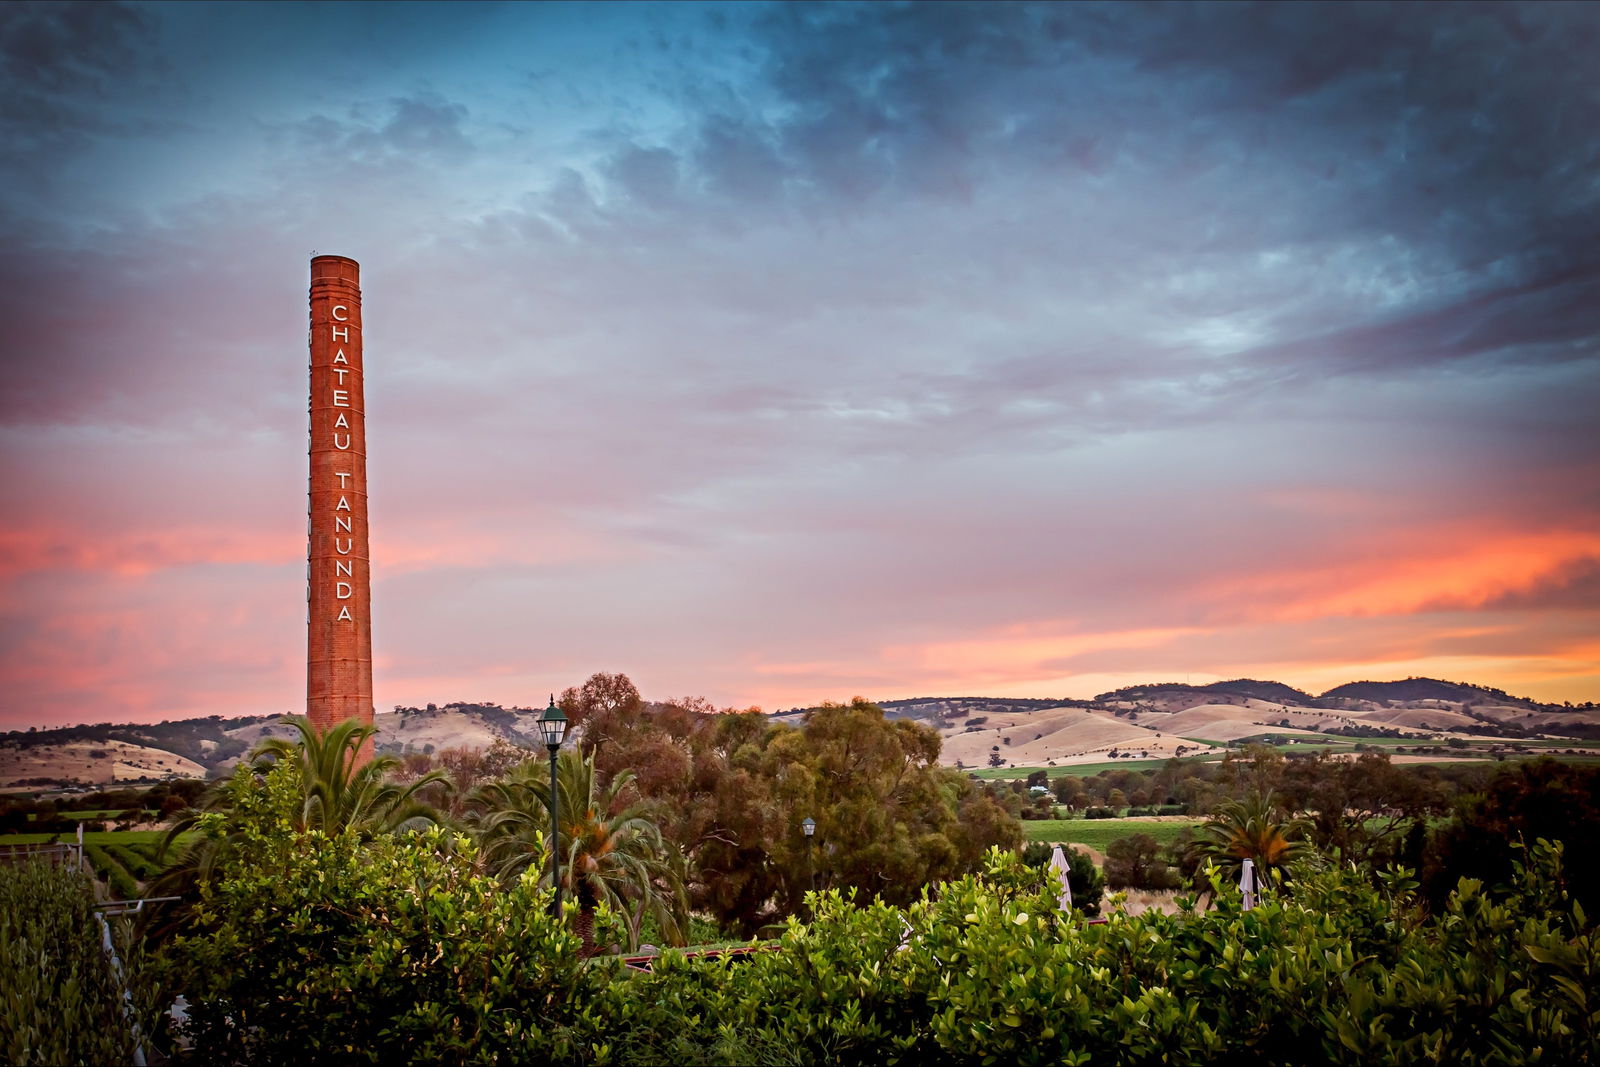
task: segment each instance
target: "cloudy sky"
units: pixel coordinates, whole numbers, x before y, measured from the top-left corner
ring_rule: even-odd
[[[476,700],[531,705],[598,670],[627,672],[647,695],[783,708],[827,698],[962,694],[1085,696],[1129,682],[1257,676],[1320,691],[1347,680],[1429,674],[1556,700],[1600,699],[1600,16],[1588,5],[313,5],[9,4],[0,16],[0,315],[6,371],[0,381],[0,725],[267,713],[303,708],[307,276],[314,251],[359,259],[365,297],[376,705]]]

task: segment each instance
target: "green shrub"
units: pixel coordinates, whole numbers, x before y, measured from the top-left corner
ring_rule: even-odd
[[[155,842],[140,840],[133,840],[122,845],[129,851],[159,865],[161,847],[159,842]]]
[[[470,841],[438,828],[363,842],[354,830],[332,836],[291,828],[297,798],[294,768],[286,766],[260,783],[244,772],[231,781],[232,813],[204,817],[222,822],[235,844],[225,876],[204,888],[191,928],[172,943],[171,968],[191,1004],[188,1032],[196,1061],[245,1063],[326,1062],[533,1063],[576,1059],[571,1031],[581,1009],[597,1000],[621,965],[615,958],[585,959],[581,939],[549,915],[553,896],[528,875],[509,885],[480,873]],[[603,944],[619,933],[615,918],[602,911],[597,931]]]
[[[1436,920],[1427,920],[1406,872],[1383,874],[1312,858],[1245,912],[1237,889],[1209,870],[1207,911],[1184,899],[1179,914],[1111,912],[1104,924],[1058,909],[1055,884],[1015,853],[989,852],[981,873],[927,888],[906,907],[858,903],[837,890],[809,896],[810,921],[789,920],[775,949],[710,960],[667,950],[648,974],[626,976],[615,959],[584,959],[578,939],[548,916],[550,897],[526,878],[507,887],[480,874],[469,842],[441,831],[372,840],[292,831],[293,781],[275,771],[262,783],[236,776],[228,831],[235,843],[227,875],[204,893],[192,931],[174,941],[172,966],[191,1002],[193,1057],[202,1062],[684,1063],[1057,1064],[1582,1064],[1592,1060],[1600,1014],[1600,948],[1593,928],[1562,882],[1560,848],[1537,846],[1501,902],[1465,880]]]
[[[94,913],[93,887],[88,877],[73,870],[37,862],[0,866],[0,1061],[12,1064],[128,1063],[132,1057],[131,1019],[125,1014],[122,992],[101,945],[101,929]],[[141,958],[124,943],[121,948],[131,976],[138,978]],[[141,1014],[148,1024],[155,1012],[147,1010]]]
[[[1600,1040],[1600,997],[1595,982],[1600,973],[1600,937],[1563,879],[1561,847],[1541,840],[1533,847],[1531,859],[1517,864],[1513,887],[1503,900],[1491,899],[1477,880],[1463,879],[1447,903],[1445,913],[1415,950],[1397,954],[1389,967],[1367,972],[1346,985],[1348,1010],[1323,1012],[1327,1031],[1346,1062],[1399,1065],[1420,1062],[1472,1064],[1590,1063]]]

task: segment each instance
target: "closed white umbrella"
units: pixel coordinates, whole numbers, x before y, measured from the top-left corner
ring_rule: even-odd
[[[1059,881],[1061,889],[1058,899],[1060,908],[1064,911],[1070,911],[1072,907],[1072,897],[1069,879],[1069,864],[1059,844],[1053,847],[1049,866]]]
[[[1243,898],[1242,910],[1251,910],[1257,905],[1257,885],[1253,860],[1244,859],[1240,885]]]

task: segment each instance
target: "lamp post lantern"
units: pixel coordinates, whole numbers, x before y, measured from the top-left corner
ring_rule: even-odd
[[[813,839],[816,827],[815,819],[808,817],[801,824],[807,847],[808,869],[810,877],[810,886],[812,893],[816,891],[816,886],[813,847]]]
[[[551,839],[552,877],[555,890],[555,911],[559,923],[561,915],[562,891],[560,868],[559,843],[557,757],[569,724],[567,717],[554,702],[552,693],[549,705],[537,722],[539,729],[550,755],[550,806],[552,833]]]

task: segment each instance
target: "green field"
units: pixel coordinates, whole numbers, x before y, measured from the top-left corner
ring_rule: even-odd
[[[1056,771],[1060,768],[1029,767],[1022,767],[970,769],[966,772],[984,780],[1012,780],[1025,779],[1028,775],[1041,770]]]
[[[1184,828],[1198,826],[1203,820],[1184,821],[1136,819],[1074,819],[1025,821],[1021,822],[1025,841],[1061,842],[1084,845],[1102,852],[1115,840],[1140,833],[1148,834],[1164,845],[1177,838]]]

